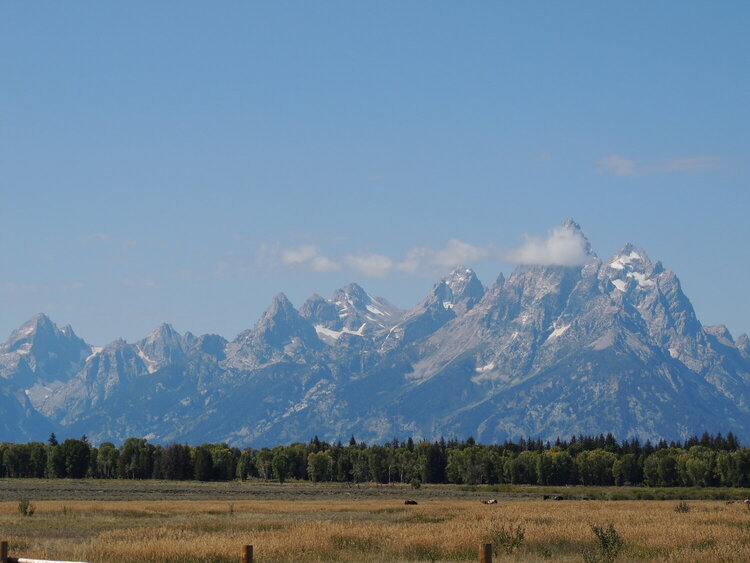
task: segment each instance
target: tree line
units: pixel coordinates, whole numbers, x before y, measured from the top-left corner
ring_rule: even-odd
[[[283,482],[289,479],[344,482],[409,483],[418,487],[421,483],[575,485],[715,486],[750,487],[750,448],[742,447],[731,432],[727,436],[706,434],[679,442],[642,443],[637,439],[618,441],[611,435],[577,436],[552,443],[531,439],[494,445],[479,445],[472,437],[462,441],[442,439],[434,442],[395,439],[380,445],[368,445],[352,437],[347,444],[324,442],[315,437],[308,443],[298,443],[270,448],[234,448],[224,443],[193,446],[183,444],[155,445],[142,438],[128,438],[119,447],[109,441],[94,447],[84,435],[81,439],[66,439],[60,444],[53,433],[47,443],[0,443],[0,476],[7,478],[49,478],[152,479],[218,481],[254,479]]]

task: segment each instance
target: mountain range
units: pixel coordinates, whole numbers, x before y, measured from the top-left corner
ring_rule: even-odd
[[[120,339],[100,348],[86,343],[68,326],[59,329],[45,314],[37,315],[13,332],[0,349],[0,441],[44,440],[53,431],[64,437],[86,434],[93,442],[120,441],[135,435],[157,442],[226,442],[233,445],[271,445],[308,440],[314,435],[333,441],[350,437],[379,442],[394,438],[472,437],[485,443],[530,436],[545,439],[612,432],[617,438],[680,439],[707,431],[750,436],[750,340],[745,333],[735,340],[724,326],[702,326],[674,273],[630,243],[606,262],[595,255],[586,241],[585,259],[579,265],[523,265],[485,287],[470,268],[459,266],[438,282],[422,301],[406,312],[352,283],[334,292],[329,299],[314,294],[297,310],[283,293],[276,296],[256,324],[230,341],[216,335],[179,334],[167,323],[133,344]],[[586,240],[577,223],[569,220],[562,226]]]

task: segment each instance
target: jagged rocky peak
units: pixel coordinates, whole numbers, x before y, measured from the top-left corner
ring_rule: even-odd
[[[721,324],[719,325],[704,325],[703,328],[705,332],[714,337],[721,343],[727,346],[733,347],[736,345],[734,340],[730,332],[726,326]]]
[[[313,294],[302,306],[299,311],[300,315],[307,320],[315,325],[320,324],[327,325],[332,323],[335,324],[340,321],[337,307],[330,301],[317,294]]]
[[[138,354],[147,366],[149,372],[153,372],[170,363],[179,360],[185,356],[186,339],[182,336],[169,324],[163,323],[145,338],[136,343],[135,347]]]
[[[340,308],[340,311],[345,312],[351,309],[364,313],[366,312],[381,317],[391,317],[399,312],[398,308],[391,304],[383,298],[370,296],[361,286],[355,283],[351,283],[334,292],[331,301]]]
[[[182,344],[183,338],[170,324],[162,323],[143,340],[139,341],[139,345],[145,346],[160,343],[167,343]]]
[[[337,329],[362,334],[387,328],[395,324],[403,312],[383,298],[370,296],[362,287],[355,283],[351,283],[335,291],[330,301],[336,307],[338,316],[341,322]]]
[[[272,300],[271,304],[264,312],[256,324],[255,330],[260,332],[267,328],[269,324],[276,322],[294,319],[299,314],[284,293],[278,293]]]
[[[592,249],[590,242],[580,226],[573,218],[567,218],[563,223],[561,227],[563,232],[567,232],[569,237],[578,238],[582,243],[582,249],[584,256],[594,258],[596,257],[596,253]]]
[[[253,328],[240,333],[233,342],[227,344],[223,352],[226,356],[225,366],[239,369],[251,369],[279,361],[285,361],[295,357],[300,359],[306,356],[308,352],[318,350],[322,344],[312,324],[302,317],[283,293],[279,292]]]
[[[355,283],[351,283],[333,292],[331,299],[325,299],[316,294],[309,298],[300,309],[300,315],[314,326],[319,338],[329,344],[334,344],[344,335],[365,336],[390,328],[401,318],[403,312],[383,298],[370,296],[362,287]]]
[[[35,344],[47,344],[54,341],[66,341],[86,344],[76,336],[72,328],[68,324],[60,330],[44,313],[39,313],[12,332],[7,342],[3,347],[9,351],[13,351],[22,350],[27,352]],[[27,343],[29,347],[25,346]]]
[[[611,268],[618,270],[625,270],[629,271],[650,269],[654,265],[649,258],[645,250],[630,243],[626,243],[622,249],[614,255],[607,265]]]
[[[228,343],[226,339],[216,334],[205,334],[195,338],[195,339],[192,343],[193,348],[201,353],[209,355],[221,360],[225,359],[225,349]]]
[[[457,266],[433,287],[432,293],[435,297],[437,302],[447,309],[453,309],[456,315],[460,315],[474,307],[484,296],[485,289],[473,270],[464,266]]]
[[[428,295],[417,305],[405,313],[398,323],[390,331],[383,347],[390,350],[400,345],[428,337],[444,325],[470,309],[479,301],[484,294],[484,289],[472,270],[459,266],[434,285]],[[456,294],[452,288],[456,288]]]
[[[484,293],[484,288],[473,270],[464,266],[456,266],[444,279],[445,283],[451,290],[455,299],[472,298],[481,299]]]
[[[253,330],[255,337],[262,339],[267,344],[276,348],[281,348],[296,338],[300,340],[305,344],[315,346],[319,341],[311,324],[301,317],[284,293],[280,293],[274,297],[270,306],[263,314]]]
[[[491,308],[496,305],[506,283],[506,279],[503,273],[500,273],[493,284],[487,288],[484,288],[484,295],[481,301],[483,308]]]
[[[660,262],[652,263],[644,249],[628,243],[606,263],[605,274],[615,288],[622,292],[626,292],[633,288],[650,289],[656,287],[656,277],[664,271]]]
[[[0,365],[7,362],[16,363],[21,359],[35,376],[47,381],[67,379],[79,368],[92,348],[76,335],[69,325],[60,329],[46,315],[39,313],[11,333],[6,343],[0,347]]]
[[[746,333],[742,333],[737,339],[735,343],[736,347],[740,350],[741,353],[747,357],[750,357],[750,338]]]
[[[345,307],[347,306],[351,306],[359,309],[366,306],[369,301],[369,297],[366,291],[361,286],[356,283],[351,283],[335,291],[332,297],[332,301],[338,305],[340,304]]]

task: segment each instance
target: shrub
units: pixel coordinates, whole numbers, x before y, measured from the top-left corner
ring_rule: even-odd
[[[583,558],[586,563],[612,563],[623,548],[624,546],[624,541],[611,523],[605,528],[593,525],[591,527],[596,539],[596,544],[594,548],[584,550],[583,554]]]
[[[686,502],[682,501],[677,504],[674,508],[675,512],[682,513],[686,513],[690,511],[690,507]]]
[[[487,535],[488,544],[491,542],[496,552],[503,550],[505,553],[510,554],[521,546],[524,540],[525,534],[525,528],[519,524],[515,526],[511,524],[506,527],[505,525],[496,525],[491,528]]]
[[[18,509],[19,513],[23,516],[32,516],[34,513],[36,508],[28,499],[22,499],[18,505]]]
[[[417,478],[413,478],[410,483],[413,490],[414,489],[419,489],[421,486],[421,481]]]

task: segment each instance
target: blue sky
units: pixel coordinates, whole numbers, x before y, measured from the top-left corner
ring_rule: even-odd
[[[180,331],[215,332],[229,338],[253,325],[275,294],[283,290],[298,307],[314,291],[325,296],[351,280],[407,309],[421,299],[454,259],[474,266],[485,285],[515,267],[510,258],[528,235],[543,237],[569,216],[579,222],[599,255],[606,258],[630,241],[676,272],[704,324],[726,323],[735,336],[750,329],[748,192],[749,132],[750,4],[743,2],[453,2],[214,2],[4,2],[0,10],[0,340],[36,312],[45,312],[94,344],[142,337],[163,321]]]

